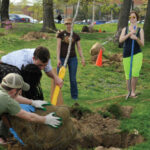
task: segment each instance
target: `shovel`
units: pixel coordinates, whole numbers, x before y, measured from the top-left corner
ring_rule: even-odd
[[[129,92],[127,96],[126,95],[126,100],[130,97],[132,90],[131,86],[132,74],[132,65],[133,59],[134,49],[134,45],[135,41],[133,40],[132,39],[132,43],[131,54],[130,67],[129,77],[128,84],[128,86]],[[134,31],[136,28],[136,26],[134,26]]]
[[[1,117],[3,121],[3,122],[5,125],[9,130],[9,131],[14,137],[18,142],[19,140],[19,142],[23,147],[24,145],[24,144],[22,140],[20,138],[12,127],[11,123],[7,115],[3,114]]]

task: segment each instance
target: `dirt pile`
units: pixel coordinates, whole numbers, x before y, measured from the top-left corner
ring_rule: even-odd
[[[71,105],[73,106],[69,108],[71,116],[72,117],[78,120],[79,120],[83,117],[87,117],[85,116],[92,113],[90,109],[89,111],[89,109],[85,107],[81,107],[78,103],[73,104],[75,105]]]
[[[57,115],[61,117],[62,117],[63,122],[62,126],[57,129],[51,127],[47,125],[39,124],[35,123],[31,123],[18,118],[14,117],[11,118],[11,122],[14,129],[15,129],[19,136],[23,141],[26,145],[24,148],[22,148],[20,146],[20,150],[63,150],[67,148],[73,140],[76,134],[76,131],[74,130],[73,123],[70,118],[70,114],[68,108],[64,106],[55,107],[53,106],[47,106],[47,111],[40,110],[36,111],[36,113],[41,115],[45,115],[51,112],[56,112]]]
[[[111,55],[108,55],[106,60],[106,57],[105,59],[103,58],[102,62],[103,66],[108,66],[113,65],[120,66],[122,62],[122,54],[115,54]],[[100,49],[102,49],[104,53],[105,48],[104,50],[104,47],[99,43],[95,43],[90,50],[91,59],[91,63],[95,64],[99,53]]]
[[[133,107],[131,106],[121,106],[122,116],[124,118],[130,118],[130,116],[133,110]]]
[[[111,119],[107,118],[105,119],[100,115],[98,113],[96,114],[92,114],[86,117],[79,120],[78,121],[74,119],[73,121],[76,128],[78,132],[77,133],[76,139],[76,143],[80,143],[78,144],[85,148],[90,148],[100,146],[101,144],[105,144],[103,142],[103,138],[102,136],[106,134],[112,134],[119,133],[119,130],[116,128],[119,127],[119,121],[114,120],[116,119]]]
[[[14,128],[22,139],[26,145],[26,147],[22,148],[17,145],[12,145],[9,150],[29,150],[27,149],[33,150],[37,149],[38,150],[79,150],[79,147],[84,149],[95,148],[95,150],[118,150],[121,148],[126,148],[132,145],[144,142],[144,138],[140,135],[139,135],[138,131],[130,133],[126,132],[122,132],[119,130],[120,122],[119,120],[109,118],[109,117],[104,118],[99,113],[95,113],[83,107],[76,103],[76,104],[69,108],[71,115],[75,117],[70,119],[68,109],[64,106],[59,107],[55,107],[51,106],[47,107],[48,111],[46,112],[38,109],[37,113],[43,115],[47,114],[49,112],[55,111],[57,115],[63,118],[63,126],[57,129],[54,129],[45,125],[36,124],[27,122],[13,117],[11,120]],[[124,107],[124,112],[127,108],[128,112],[132,112],[132,107]]]
[[[113,65],[120,66],[122,61],[122,54],[114,54],[110,56],[109,54],[108,59],[103,59],[103,63],[102,61],[103,65],[104,66],[108,66]]]
[[[88,26],[83,26],[81,32],[85,33],[89,32],[88,33],[98,32],[98,30],[94,29],[92,24],[92,26],[90,25]]]
[[[24,41],[28,41],[40,39],[45,39],[43,40],[48,39],[51,37],[46,33],[40,32],[30,32],[26,34],[20,39],[26,40]]]
[[[140,135],[128,133],[121,132],[118,128],[119,128],[120,122],[117,120],[116,119],[104,118],[98,114],[92,114],[84,118],[84,117],[80,120],[73,120],[75,127],[78,132],[77,133],[76,139],[74,143],[78,143],[82,148],[91,148],[96,147],[101,145],[105,147],[106,148],[113,147],[122,148],[126,148],[129,146],[134,145],[138,143],[140,143],[144,141],[144,138]]]
[[[91,61],[94,65],[96,62],[96,60],[98,56],[100,50],[101,48],[104,52],[105,49],[104,48],[100,43],[97,42],[91,47],[90,52],[91,57]]]

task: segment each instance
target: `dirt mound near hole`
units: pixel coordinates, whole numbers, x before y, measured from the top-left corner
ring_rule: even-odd
[[[28,41],[40,39],[45,39],[43,40],[48,39],[51,37],[46,33],[40,32],[30,32],[26,34],[20,39],[26,40],[24,41]]]
[[[95,64],[99,53],[101,48],[102,51],[103,50],[104,53],[105,49],[100,43],[96,42],[91,48],[90,50],[91,60],[92,63]],[[103,65],[107,64],[110,65],[114,63],[114,62],[118,62],[118,63],[122,62],[122,54],[112,54],[114,55],[109,55],[108,54],[107,59],[103,59]]]
[[[74,130],[73,123],[70,118],[70,114],[68,108],[64,106],[55,107],[53,106],[47,106],[47,111],[40,110],[36,111],[36,113],[41,115],[45,115],[49,113],[55,111],[58,116],[62,117],[63,123],[63,125],[57,129],[51,127],[47,125],[39,124],[35,123],[31,123],[15,117],[11,117],[11,122],[14,129],[15,129],[19,136],[23,141],[23,142],[27,145],[23,148],[20,147],[20,150],[59,150],[63,150],[67,148],[70,144],[74,138],[76,134],[76,131]]]
[[[95,29],[94,30],[93,25],[88,25],[90,26],[83,26],[81,32],[84,33],[90,33],[97,32],[99,31]]]
[[[112,55],[108,55],[107,58],[104,58],[103,56],[102,62],[103,66],[108,66],[115,65],[117,69],[118,68],[121,66],[122,62],[122,54],[114,54]],[[104,50],[104,48],[98,43],[97,43],[94,45],[93,46],[90,51],[91,57],[91,62],[92,64],[96,64],[96,62],[100,49]]]
[[[101,48],[104,52],[105,49],[104,48],[100,43],[96,42],[91,48],[90,50],[90,54],[91,56],[95,56],[96,54],[96,57],[99,53],[99,52]]]
[[[119,128],[120,122],[117,120],[116,119],[104,118],[100,115],[97,113],[95,114],[90,114],[89,116],[85,117],[78,121],[74,119],[73,120],[75,127],[78,132],[77,133],[76,139],[74,143],[79,143],[77,144],[84,148],[91,148],[96,147],[101,145],[105,147],[111,147],[126,148],[129,146],[134,145],[138,143],[140,143],[144,141],[144,139],[141,135],[126,133],[121,132],[118,128]]]
[[[78,132],[77,133],[76,142],[80,145],[85,148],[90,148],[98,146],[102,144],[103,138],[102,140],[102,135],[106,133],[118,133],[119,131],[119,130],[115,128],[119,127],[119,125],[120,123],[114,119],[108,119],[110,118],[104,119],[101,115],[97,114],[92,114],[88,116],[87,117],[82,119],[78,121],[74,121],[74,124]]]
[[[120,122],[119,120],[108,118],[110,117],[104,118],[98,113],[94,113],[76,103],[75,105],[68,109],[67,107],[63,106],[56,107],[52,106],[47,106],[47,112],[40,110],[37,111],[38,114],[45,115],[49,112],[55,111],[57,115],[63,117],[63,126],[57,129],[54,129],[45,125],[30,123],[14,117],[11,118],[11,120],[13,127],[17,132],[21,139],[27,144],[23,149],[20,145],[16,144],[17,145],[11,145],[9,150],[36,150],[34,149],[41,150],[78,150],[78,147],[86,149],[96,147],[96,150],[113,150],[121,148],[126,148],[133,145],[144,142],[144,138],[139,134],[137,130],[131,133],[126,132],[122,132],[119,130]],[[132,108],[128,107],[123,109],[131,111]],[[72,115],[76,118],[70,118],[69,109]]]
[[[79,120],[84,117],[86,117],[86,115],[91,114],[91,110],[89,110],[89,109],[85,107],[81,107],[78,103],[75,103],[72,107],[68,108],[70,109],[71,118],[72,117],[78,120]]]

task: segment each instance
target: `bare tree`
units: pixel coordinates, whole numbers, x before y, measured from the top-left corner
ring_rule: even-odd
[[[42,31],[45,32],[55,32],[56,31],[56,27],[54,22],[53,9],[53,0],[43,0],[43,24]]]
[[[132,0],[124,0],[120,11],[119,18],[118,27],[116,37],[117,42],[119,39],[120,33],[121,35],[122,28],[126,27],[127,25],[128,27],[128,20],[131,7],[132,3]]]
[[[150,0],[148,0],[147,10],[146,15],[144,26],[145,40],[150,42]]]
[[[1,11],[1,20],[2,24],[1,22],[1,27],[4,27],[4,23],[3,22],[8,19],[9,19],[9,11],[8,13],[9,9],[9,0],[2,0]]]

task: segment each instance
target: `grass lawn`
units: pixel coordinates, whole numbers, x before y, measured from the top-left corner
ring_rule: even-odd
[[[117,72],[116,66],[114,65],[107,67],[98,67],[90,63],[90,55],[89,51],[93,44],[97,42],[103,43],[105,41],[109,38],[113,36],[117,28],[117,24],[106,24],[102,25],[95,26],[96,30],[97,29],[105,30],[105,33],[94,33],[90,34],[80,33],[83,25],[75,25],[73,30],[80,35],[81,39],[81,44],[86,62],[86,66],[83,68],[80,62],[80,58],[78,57],[79,62],[77,75],[77,79],[79,92],[79,96],[78,103],[82,106],[87,107],[94,111],[101,107],[105,107],[111,104],[116,103],[123,105],[129,105],[135,107],[130,119],[121,119],[121,124],[120,128],[123,130],[127,130],[132,132],[135,128],[144,136],[146,140],[144,143],[128,148],[128,150],[150,150],[150,92],[150,88],[149,84],[150,74],[149,70],[150,60],[150,53],[149,49],[150,47],[150,43],[145,43],[145,47],[142,48],[144,56],[143,64],[137,88],[137,92],[141,92],[138,98],[125,100],[125,97],[121,97],[114,99],[111,97],[127,94],[123,69],[122,63],[121,66],[121,71]],[[56,58],[56,34],[50,34],[51,38],[48,40],[41,39],[33,41],[25,41],[21,39],[23,35],[31,31],[40,31],[43,25],[21,24],[16,24],[13,30],[4,36],[0,36],[0,57],[5,54],[12,51],[25,48],[34,48],[40,45],[45,46],[50,50],[51,55],[51,59],[53,68],[56,68],[57,59]],[[65,104],[70,106],[74,104],[74,102],[70,96],[70,84],[69,80],[68,71],[67,72],[64,81],[64,85],[62,89],[63,97]],[[45,100],[50,101],[50,90],[51,80],[43,73],[42,82],[42,86],[44,94]],[[113,43],[114,42],[110,42],[104,46],[106,48],[105,55],[111,55],[115,53],[122,53],[122,49],[118,48],[118,45]],[[58,29],[64,29],[64,25],[60,25],[56,24]],[[0,33],[5,32],[4,29],[0,29]]]

